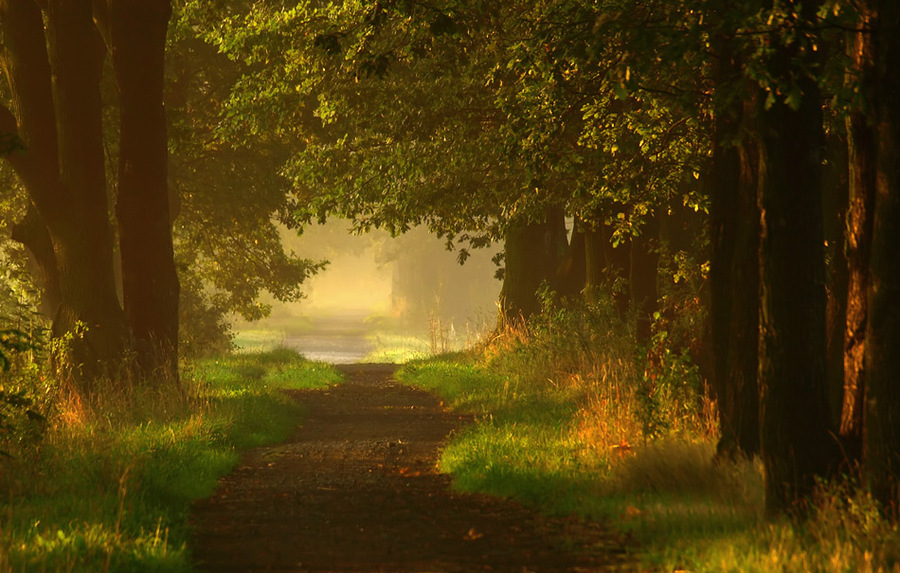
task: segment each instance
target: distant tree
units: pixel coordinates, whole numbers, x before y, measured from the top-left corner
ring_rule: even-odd
[[[617,243],[627,242],[655,217],[653,203],[663,201],[696,172],[695,118],[677,119],[680,110],[628,91],[620,55],[641,46],[641,70],[650,71],[660,54],[653,52],[649,33],[636,40],[630,34],[655,17],[652,10],[639,10],[633,18],[561,1],[555,2],[335,4],[323,5],[306,2],[258,4],[250,11],[239,8],[206,36],[235,60],[248,62],[248,71],[231,96],[225,130],[233,134],[266,132],[278,136],[296,151],[283,170],[295,182],[298,220],[333,214],[355,219],[360,228],[383,226],[396,233],[423,222],[437,234],[477,245],[491,239],[506,241],[503,300],[507,316],[528,314],[538,307],[533,288],[542,282],[555,283],[566,242],[561,216],[576,216],[592,228],[614,223]],[[522,230],[532,226],[545,226],[546,240],[523,240]],[[601,22],[609,47],[598,43],[594,21]],[[652,289],[636,295],[652,306],[657,304]],[[655,289],[655,268],[641,284]],[[517,266],[516,260],[541,260],[539,265]],[[674,37],[682,32],[674,25],[666,32]],[[653,264],[653,256],[635,259]]]

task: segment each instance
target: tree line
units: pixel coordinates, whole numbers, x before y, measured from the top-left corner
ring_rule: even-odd
[[[791,2],[696,0],[575,2],[571,0],[272,2],[4,0],[0,4],[2,58],[8,82],[0,131],[10,135],[6,158],[28,196],[11,231],[38,262],[58,338],[86,324],[70,363],[109,370],[130,351],[147,370],[177,364],[179,276],[201,297],[211,283],[219,294],[205,304],[231,305],[253,316],[255,295],[269,287],[288,299],[316,264],[285,255],[272,242],[271,219],[297,227],[335,214],[352,219],[359,230],[380,226],[399,234],[420,223],[449,240],[463,261],[470,249],[502,240],[502,320],[516,322],[540,310],[539,286],[546,284],[560,296],[589,301],[612,296],[622,317],[631,321],[640,345],[671,315],[708,311],[707,329],[690,341],[698,362],[707,359],[720,411],[720,455],[760,455],[766,468],[767,504],[772,513],[798,510],[818,481],[857,468],[885,507],[897,503],[900,459],[900,394],[893,362],[898,341],[897,175],[897,80],[891,72],[900,56],[900,8],[888,0]],[[679,305],[666,303],[673,276],[696,287]],[[233,242],[217,230],[224,223],[241,230]],[[254,232],[266,238],[264,252],[253,252]],[[261,169],[274,178],[270,185],[254,182]],[[104,162],[113,156],[119,165],[113,178]],[[237,264],[230,261],[277,261],[280,265]],[[110,63],[115,90],[104,83]],[[252,218],[236,214],[257,203]]]

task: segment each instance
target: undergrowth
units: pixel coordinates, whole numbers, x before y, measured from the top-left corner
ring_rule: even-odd
[[[32,403],[41,404],[46,421],[40,435],[7,445],[12,456],[0,461],[0,571],[190,571],[187,518],[191,501],[211,495],[218,478],[234,466],[241,450],[286,438],[294,426],[301,408],[278,389],[314,387],[336,383],[340,376],[328,366],[307,361],[292,351],[280,349],[266,353],[240,354],[202,361],[183,373],[180,385],[137,386],[126,392],[111,384],[96,393],[97,397],[85,403],[60,393],[42,403],[39,395]]]
[[[498,330],[492,339],[469,351],[411,363],[398,372],[402,381],[437,392],[452,409],[476,414],[476,422],[455,436],[444,449],[439,463],[441,470],[453,475],[456,488],[514,498],[554,514],[573,514],[612,524],[637,542],[640,561],[659,570],[728,571],[900,571],[900,530],[882,517],[873,501],[854,487],[823,484],[817,499],[813,518],[802,525],[786,521],[772,522],[763,519],[764,493],[761,465],[756,461],[723,462],[714,459],[717,430],[714,404],[708,399],[698,371],[686,350],[677,348],[663,320],[658,320],[652,342],[640,349],[626,323],[620,320],[609,303],[559,309],[547,298],[543,313],[525,325]]]

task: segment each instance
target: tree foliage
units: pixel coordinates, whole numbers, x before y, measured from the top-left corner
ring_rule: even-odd
[[[168,89],[166,96],[170,130],[171,184],[179,208],[175,226],[176,256],[182,280],[192,292],[182,299],[182,308],[189,327],[184,339],[208,337],[225,326],[224,316],[231,312],[251,320],[266,316],[270,308],[258,301],[263,291],[284,302],[301,299],[300,284],[323,265],[283,249],[278,224],[296,226],[290,216],[286,181],[277,173],[288,156],[286,144],[267,133],[243,134],[241,138],[229,138],[219,131],[221,117],[227,114],[226,103],[233,87],[247,67],[241,62],[232,62],[197,36],[220,21],[226,4],[206,3],[182,3],[177,7],[169,37]]]
[[[713,320],[721,399],[736,401],[723,419],[735,447],[752,453],[760,419],[770,482],[770,509],[787,510],[830,468],[835,414],[829,413],[830,374],[826,362],[826,325],[841,319],[826,316],[826,282],[842,277],[840,260],[826,270],[824,223],[844,214],[822,211],[822,194],[840,166],[824,165],[826,144],[839,142],[842,118],[854,112],[871,123],[880,89],[843,54],[847,32],[870,34],[863,6],[835,0],[814,3],[695,0],[668,2],[537,0],[398,2],[258,2],[241,6],[204,34],[205,39],[248,68],[229,97],[219,133],[230,139],[265,133],[290,149],[281,171],[293,184],[293,216],[299,223],[336,213],[354,220],[358,228],[383,227],[399,233],[420,222],[454,240],[506,239],[508,293],[534,290],[542,277],[552,282],[567,264],[584,284],[616,285],[608,273],[630,279],[631,303],[647,316],[653,307],[640,307],[641,297],[657,298],[658,269],[659,252],[677,258],[680,233],[691,232],[679,210],[707,211],[712,200]],[[558,222],[563,214],[575,218],[574,234],[567,239]],[[740,351],[761,337],[761,355]],[[795,417],[797,401],[812,404],[805,417]],[[757,369],[764,393],[756,404]],[[761,229],[745,222],[758,218],[761,206]]]

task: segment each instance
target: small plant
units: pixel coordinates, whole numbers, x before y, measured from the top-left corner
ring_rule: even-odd
[[[46,421],[45,417],[41,414],[31,391],[12,382],[11,371],[14,365],[19,365],[21,356],[35,350],[40,345],[30,334],[15,328],[0,329],[0,371],[2,371],[3,381],[0,385],[0,456],[10,458],[12,445],[20,446],[28,443],[34,443],[39,440]]]
[[[20,443],[25,442],[32,442],[38,439],[46,421],[45,417],[34,408],[35,402],[23,389],[13,390],[0,386],[0,456],[11,458],[12,454],[2,445],[13,441]]]
[[[12,362],[16,355],[28,352],[34,350],[37,346],[36,342],[32,336],[25,332],[16,328],[8,328],[0,330],[0,368],[4,373],[8,373],[13,363]]]
[[[686,349],[674,350],[669,343],[669,332],[656,327],[646,356],[645,365],[637,396],[640,406],[638,412],[644,427],[644,439],[654,439],[664,437],[672,433],[703,433],[711,424],[704,416],[704,404],[706,400],[703,381],[697,367]],[[659,322],[659,312],[655,318]]]

